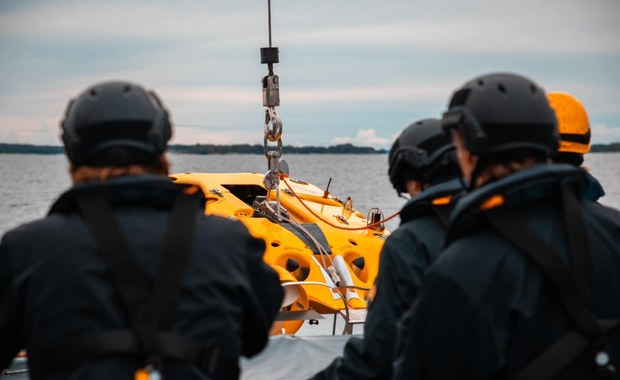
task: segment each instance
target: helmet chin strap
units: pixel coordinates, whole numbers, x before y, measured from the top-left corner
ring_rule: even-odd
[[[406,200],[409,200],[411,198],[409,194],[405,193],[402,193],[397,191],[398,197],[402,198]]]
[[[464,183],[466,187],[468,192],[472,191],[476,189],[476,183],[479,176],[481,174],[483,165],[481,165],[481,160],[478,160],[475,165],[470,177],[469,184],[465,178],[463,178],[463,183]]]

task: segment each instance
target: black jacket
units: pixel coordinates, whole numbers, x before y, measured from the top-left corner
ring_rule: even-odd
[[[454,212],[446,249],[428,271],[423,283],[407,336],[408,344],[395,362],[397,379],[484,379],[507,378],[514,376],[569,329],[568,315],[546,277],[536,265],[504,238],[480,215],[488,200],[499,194],[505,198],[502,207],[512,208],[536,234],[555,249],[567,265],[569,261],[565,223],[561,206],[560,183],[566,181],[582,194],[588,185],[583,170],[565,165],[538,165],[477,189],[460,199]],[[594,273],[594,315],[601,319],[620,319],[620,212],[582,198],[578,204],[584,216]],[[585,353],[558,375],[557,379],[586,379],[595,377],[592,353]],[[620,334],[616,331],[608,340],[616,369],[620,363]]]
[[[588,184],[585,192],[584,197],[585,198],[592,201],[598,201],[598,199],[604,196],[605,192],[601,184],[590,172],[586,171],[586,176],[588,180]]]
[[[401,225],[388,237],[381,251],[380,267],[376,282],[376,295],[370,305],[364,328],[364,339],[352,337],[345,347],[343,357],[337,359],[321,372],[315,375],[314,379],[388,379],[391,374],[391,362],[398,321],[401,316],[410,306],[417,296],[422,276],[427,268],[437,257],[444,243],[447,228],[436,212],[446,213],[451,206],[449,204],[433,205],[433,201],[440,199],[450,202],[453,196],[462,192],[463,188],[460,180],[451,180],[432,186],[408,201],[401,211]]]
[[[151,282],[156,276],[166,234],[172,202],[185,187],[173,184],[166,178],[146,176],[117,178],[104,183],[75,186],[59,198],[46,218],[19,227],[5,234],[0,247],[0,367],[5,368],[20,348],[28,351],[32,379],[132,379],[139,362],[134,355],[100,357],[69,370],[42,368],[42,364],[67,341],[90,334],[129,328],[127,316],[101,257],[91,231],[82,218],[76,205],[76,197],[81,194],[100,194],[107,198],[116,217],[132,248],[138,266]],[[264,242],[251,236],[241,223],[214,216],[204,217],[204,199],[195,194],[195,215],[197,219],[193,245],[171,331],[181,336],[219,350],[222,359],[228,358],[230,367],[223,370],[236,378],[238,357],[242,355],[250,357],[260,352],[267,342],[269,328],[279,308],[282,294],[277,274],[262,261]],[[168,359],[164,364],[163,373],[167,379],[204,379],[208,378],[194,365]]]

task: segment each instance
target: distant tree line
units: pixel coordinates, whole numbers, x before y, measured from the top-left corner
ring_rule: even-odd
[[[620,142],[616,142],[618,143],[604,144],[593,144],[591,147],[591,152],[620,152]]]
[[[263,154],[263,146],[258,144],[254,145],[246,144],[220,145],[208,144],[183,145],[176,144],[169,146],[169,151],[174,153],[195,154]],[[370,147],[360,147],[349,144],[340,144],[338,145],[325,147],[321,146],[284,146],[284,153],[295,154],[375,154],[386,153],[385,149],[377,149]],[[41,154],[60,154],[64,152],[63,146],[53,146],[22,144],[14,144],[0,143],[0,153]],[[591,152],[620,152],[620,142],[608,144],[593,144],[591,147]]]
[[[12,144],[0,143],[0,153],[9,153],[32,154],[59,154],[64,152],[64,148],[60,146],[45,146],[22,144]]]
[[[206,144],[196,144],[194,145],[170,145],[169,151],[177,153],[200,154],[226,154],[230,153],[243,154],[264,154],[264,146],[257,144],[253,145],[247,144],[220,145]],[[360,147],[349,144],[342,144],[328,147],[316,146],[283,146],[284,153],[301,154],[370,154],[385,153],[385,150],[378,150],[371,147]],[[275,146],[269,149],[275,149]]]
[[[263,154],[264,150],[263,146],[258,144],[254,145],[246,144],[220,145],[206,144],[184,145],[173,144],[169,147],[169,151],[174,153],[195,154]],[[382,149],[375,149],[371,147],[360,147],[349,144],[342,144],[328,147],[314,146],[285,146],[283,149],[284,153],[297,154],[372,154],[387,153]],[[23,144],[12,144],[0,143],[0,153],[41,154],[59,154],[64,152],[64,148],[60,146],[47,146]]]

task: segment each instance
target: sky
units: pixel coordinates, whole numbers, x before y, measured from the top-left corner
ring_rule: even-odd
[[[280,48],[280,63],[275,65],[275,73],[279,75],[281,105],[276,109],[283,122],[283,146],[350,144],[388,149],[400,131],[418,119],[442,116],[452,92],[471,78],[493,72],[514,72],[531,78],[548,91],[567,91],[579,98],[588,110],[594,143],[620,142],[620,0],[472,0],[468,1],[374,0],[272,0],[273,45]],[[261,95],[261,78],[268,73],[266,65],[260,65],[260,47],[268,46],[267,0],[143,0],[76,1],[0,0],[0,142],[59,145],[59,124],[68,101],[92,84],[108,80],[129,80],[156,91],[170,111],[175,127],[174,144],[262,144],[264,113]]]

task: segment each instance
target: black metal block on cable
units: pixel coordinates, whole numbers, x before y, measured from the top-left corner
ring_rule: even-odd
[[[264,64],[268,64],[279,63],[279,51],[278,47],[262,47],[264,48],[260,48],[261,54],[261,63]]]

